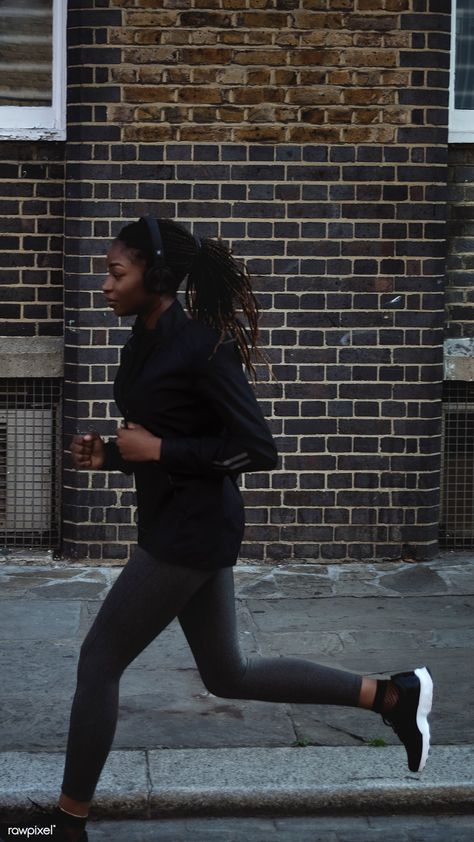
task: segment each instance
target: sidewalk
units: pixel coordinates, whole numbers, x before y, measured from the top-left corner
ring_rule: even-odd
[[[387,674],[427,663],[433,672],[436,690],[430,759],[422,776],[408,772],[404,750],[380,718],[365,711],[333,707],[238,701],[215,698],[204,689],[178,624],[174,622],[127,670],[122,678],[119,721],[113,747],[96,792],[93,816],[254,814],[258,812],[301,813],[336,810],[447,809],[474,808],[474,676],[472,668],[474,644],[474,556],[446,553],[431,562],[328,565],[237,566],[236,585],[242,645],[247,654],[294,655],[362,673]],[[121,568],[74,566],[22,562],[21,557],[9,555],[0,567],[0,813],[28,806],[28,796],[46,805],[56,800],[62,776],[64,753],[79,648],[94,615]],[[369,744],[382,738],[388,745],[377,748]]]

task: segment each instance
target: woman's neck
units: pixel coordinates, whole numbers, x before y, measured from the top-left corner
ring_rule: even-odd
[[[169,296],[159,296],[151,305],[150,307],[138,314],[145,328],[149,330],[154,329],[163,313],[172,305],[175,299]]]

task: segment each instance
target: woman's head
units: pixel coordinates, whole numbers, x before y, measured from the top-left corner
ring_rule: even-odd
[[[237,262],[222,241],[206,238],[200,241],[181,225],[172,220],[157,220],[163,247],[163,261],[157,266],[152,237],[148,223],[143,219],[123,227],[108,253],[109,274],[103,288],[109,300],[114,301],[114,289],[120,289],[120,305],[115,304],[114,309],[118,316],[142,312],[155,299],[162,297],[174,297],[185,279],[186,305],[192,317],[209,323],[220,331],[220,341],[228,333],[234,336],[246,367],[253,373],[254,369],[251,360],[251,352],[256,349],[259,310],[246,269]],[[248,329],[240,321],[238,313],[242,313],[248,324]]]

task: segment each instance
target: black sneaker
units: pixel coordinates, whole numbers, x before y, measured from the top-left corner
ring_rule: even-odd
[[[406,748],[409,768],[411,772],[420,772],[425,767],[430,745],[430,730],[428,720],[432,705],[433,691],[433,682],[429,671],[425,666],[410,672],[401,673],[391,676],[391,680],[399,690],[399,698],[394,708],[387,714],[383,716],[384,722],[392,728]]]

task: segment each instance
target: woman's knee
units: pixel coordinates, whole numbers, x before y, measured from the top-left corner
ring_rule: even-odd
[[[207,690],[217,697],[230,699],[245,698],[245,678],[248,664],[246,660],[241,662],[232,664],[227,663],[225,666],[220,665],[219,668],[211,670],[208,669],[200,671],[201,677]]]
[[[77,670],[78,681],[84,682],[91,681],[95,683],[112,679],[120,676],[124,668],[118,660],[116,652],[110,650],[108,646],[100,645],[96,639],[92,640],[86,637],[80,649]]]

